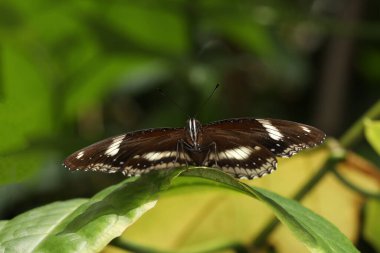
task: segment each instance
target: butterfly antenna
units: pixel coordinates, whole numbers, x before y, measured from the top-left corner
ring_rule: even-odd
[[[209,101],[213,95],[220,85],[219,82],[215,87],[211,93],[208,97],[199,108],[197,112],[194,116],[195,118],[198,115],[202,108],[204,108],[204,107]]]
[[[176,101],[165,93],[162,89],[158,88],[157,89],[157,90],[162,96],[167,98],[182,112],[190,118],[190,117],[186,112],[183,107],[179,105]]]

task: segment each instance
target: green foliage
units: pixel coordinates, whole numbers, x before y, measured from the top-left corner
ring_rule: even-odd
[[[106,7],[105,20],[127,40],[132,44],[140,48],[170,55],[181,55],[186,54],[189,49],[189,39],[186,33],[186,24],[184,18],[180,12],[176,12],[164,6],[160,7],[157,5],[153,8],[147,8],[147,4],[137,3],[131,3],[127,6],[122,2]],[[125,22],[125,17],[128,17],[128,22]]]
[[[376,152],[380,155],[380,121],[375,121],[368,119],[366,119],[365,122],[365,135],[367,140],[371,145]]]
[[[215,0],[207,1],[178,1],[166,0],[158,2],[153,0],[100,2],[90,1],[59,1],[35,0],[32,4],[23,0],[2,0],[0,7],[0,185],[11,184],[13,191],[26,187],[13,196],[5,187],[0,189],[0,196],[11,195],[2,202],[0,211],[8,210],[12,216],[40,204],[63,198],[71,198],[84,188],[93,195],[99,182],[109,186],[109,178],[91,181],[93,175],[86,175],[86,183],[71,189],[59,189],[55,182],[64,184],[77,176],[66,172],[60,165],[64,156],[78,148],[107,136],[135,129],[176,124],[184,119],[168,99],[163,99],[153,91],[158,87],[165,88],[188,113],[193,113],[217,82],[222,84],[220,95],[216,95],[206,108],[202,120],[251,115],[287,118],[306,122],[318,116],[308,114],[314,110],[316,100],[323,104],[325,86],[313,88],[307,85],[326,78],[318,76],[326,66],[322,66],[326,38],[327,32],[352,27],[316,12],[337,13],[335,5],[327,2],[317,8],[309,8],[308,4],[286,3],[279,1],[264,2]],[[138,218],[138,212],[118,205],[106,196],[111,193],[117,199],[122,196],[134,200],[129,205],[136,205],[141,214],[150,207],[142,204],[149,200],[135,198],[130,188],[123,194],[112,187],[93,198],[56,203],[23,214],[9,221],[0,222],[1,238],[7,240],[10,235],[14,237],[4,245],[27,251],[35,247],[45,250],[73,238],[72,247],[102,247]],[[190,173],[205,173],[204,177],[214,177],[203,185],[230,189],[254,196],[269,204],[280,219],[312,249],[331,250],[337,245],[319,236],[325,233],[339,234],[333,228],[314,230],[306,226],[306,221],[316,226],[324,226],[324,221],[304,220],[303,209],[293,208],[297,204],[258,189],[247,188],[234,180],[214,172],[196,170]],[[379,74],[378,67],[380,51],[375,42],[369,48],[364,41],[355,52],[355,76],[349,79],[361,84],[360,95],[348,100],[355,110],[346,122],[352,120],[361,113],[362,107],[377,99]],[[365,136],[374,149],[380,154],[379,122],[366,121]],[[371,35],[365,41],[378,33],[366,21],[354,25],[361,32],[350,34],[349,38]],[[362,134],[363,120],[341,144],[345,148]],[[116,218],[121,221],[105,238],[100,235]],[[38,220],[33,214],[49,217],[47,227],[41,227],[43,219]],[[359,9],[378,10],[378,2],[370,2],[368,7]],[[68,226],[75,232],[59,234],[64,226]],[[178,181],[172,185],[172,190],[185,187]],[[332,90],[331,95],[356,93]],[[114,187],[121,187],[144,181],[126,182]],[[161,192],[150,182],[146,182],[153,192]],[[23,198],[15,207],[7,201]],[[347,240],[337,236],[334,240],[347,245]],[[105,212],[113,213],[113,217],[98,217]],[[24,232],[18,225],[31,224]],[[162,177],[162,188],[170,184]],[[192,186],[201,185],[200,180],[193,180]],[[139,192],[137,196],[147,196],[146,192]],[[337,96],[336,103],[345,100]],[[17,229],[11,233],[4,233],[9,229]],[[122,198],[121,205],[128,204]]]
[[[2,46],[1,56],[3,80],[2,79],[3,95],[3,99],[0,105],[0,116],[1,122],[0,141],[0,184],[16,182],[27,179],[40,169],[43,161],[43,150],[38,149],[30,150],[29,136],[34,136],[34,138],[42,138],[50,134],[53,126],[51,115],[51,99],[50,95],[51,89],[40,73],[38,68],[25,56],[21,49],[4,42]],[[39,95],[37,99],[29,96],[35,92]]]
[[[2,71],[3,77],[2,81],[3,89],[3,100],[0,106],[0,114],[2,125],[1,134],[0,153],[9,150],[14,150],[27,147],[26,136],[35,134],[42,135],[45,133],[48,134],[51,130],[52,125],[51,121],[50,96],[50,88],[46,81],[40,73],[38,68],[25,56],[21,49],[8,44],[2,44]],[[29,94],[38,93],[38,100],[34,100]]]
[[[129,82],[131,83],[141,81],[142,73],[146,74],[149,73],[150,78],[156,78],[166,74],[166,63],[147,57],[139,55],[133,56],[131,55],[126,57],[107,57],[91,64],[91,71],[83,73],[74,83],[74,85],[66,90],[68,98],[65,104],[65,113],[68,118],[72,118],[79,113],[77,111],[82,111],[96,104],[100,100],[107,96],[112,87],[118,86],[123,82]],[[95,76],[92,71],[97,71]]]
[[[212,169],[197,169],[185,172],[184,175],[193,176],[198,176],[204,178],[208,178],[224,185],[237,191],[242,192],[259,200],[270,207],[279,220],[288,227],[297,238],[312,252],[359,252],[352,244],[339,230],[326,220],[308,209],[301,206],[298,202],[284,198],[272,192],[256,187],[244,185],[245,184],[235,180],[229,176],[218,170]]]
[[[135,181],[128,179],[121,183],[110,187],[100,192],[90,199],[79,199],[53,203],[30,211],[20,215],[11,220],[1,223],[0,238],[0,250],[7,252],[56,252],[59,248],[59,252],[98,252],[103,248],[114,238],[121,235],[121,233],[145,212],[155,205],[159,192],[163,191],[168,188],[172,179],[179,174],[179,169],[167,172],[159,173],[151,173]]]
[[[183,168],[169,171],[155,171],[139,178],[134,181],[129,179],[117,185],[109,187],[88,200],[82,199],[55,203],[29,211],[9,221],[5,221],[0,224],[0,249],[5,251],[40,252],[49,252],[59,249],[60,252],[96,252],[102,249],[114,238],[118,236],[129,226],[145,212],[154,206],[159,194],[169,188],[172,180],[185,170]],[[275,214],[311,252],[358,252],[351,243],[342,233],[326,220],[295,202],[263,189],[248,186],[234,179],[230,176],[218,170],[205,168],[195,168],[184,171],[185,176],[206,178],[210,181],[201,180],[201,185],[212,187],[223,187],[246,194],[261,201],[272,209]],[[197,185],[197,179],[192,182],[187,182],[186,186]],[[175,185],[180,188],[180,183]]]
[[[43,163],[46,156],[45,152],[38,150],[34,151],[26,150],[19,153],[15,154],[4,155],[0,156],[0,184],[8,184],[22,181],[28,179],[34,175],[40,168]]]
[[[365,209],[365,213],[364,234],[365,238],[380,252],[380,237],[378,236],[380,233],[380,221],[379,217],[380,211],[380,201],[378,200],[370,200],[366,205]]]
[[[5,252],[36,252],[35,249],[42,243],[47,242],[46,239],[49,235],[49,231],[53,231],[70,213],[81,205],[86,202],[86,200],[80,199],[75,199],[67,201],[54,203],[38,208],[32,210],[20,215],[9,221],[4,221],[1,223],[0,238],[1,242],[0,249]],[[72,246],[68,245],[65,247],[68,248]],[[73,235],[73,239],[75,240],[75,235]]]

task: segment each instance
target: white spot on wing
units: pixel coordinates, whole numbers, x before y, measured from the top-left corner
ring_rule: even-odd
[[[125,137],[127,135],[123,134],[125,135],[122,135],[115,137],[110,145],[105,152],[106,155],[112,156],[116,155],[119,151],[120,147],[120,145]]]
[[[80,159],[82,156],[83,158],[84,152],[85,151],[81,151],[77,154],[76,159]]]
[[[244,160],[248,158],[252,153],[253,151],[250,147],[246,147],[242,146],[242,147],[235,148],[233,149],[229,149],[219,153],[218,156],[219,158],[224,159],[229,159]]]
[[[151,152],[141,155],[141,157],[149,161],[156,161],[164,158],[171,157],[176,157],[176,152],[168,151],[163,151],[161,152]],[[186,153],[182,155],[184,156],[189,159]]]
[[[308,127],[302,126],[301,125],[301,129],[305,131],[306,132],[310,133],[311,131]]]
[[[268,120],[262,119],[258,119],[258,120],[266,130],[271,138],[278,141],[279,140],[280,140],[284,137],[277,127],[273,126],[271,122]]]

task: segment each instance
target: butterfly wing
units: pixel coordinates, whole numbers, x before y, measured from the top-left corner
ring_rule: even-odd
[[[214,129],[209,132],[204,129],[203,131],[208,135],[213,144],[209,150],[203,165],[205,166],[218,168],[227,173],[232,175],[237,178],[246,178],[251,179],[264,176],[264,175],[272,173],[277,167],[277,161],[275,155],[259,143],[255,141],[246,134],[244,133],[232,133],[228,131],[220,129]]]
[[[289,157],[304,149],[316,146],[323,142],[325,138],[325,134],[318,129],[307,125],[289,121],[273,119],[263,119],[239,118],[237,119],[229,119],[208,124],[203,127],[204,135],[208,138],[207,142],[214,142],[215,147],[209,153],[205,161],[205,165],[219,168],[222,170],[239,178],[245,177],[250,179],[271,173],[276,169],[277,163],[276,156],[281,157]]]
[[[179,145],[186,139],[186,130],[182,128],[163,128],[138,131],[109,138],[82,149],[69,156],[63,164],[71,170],[88,170],[112,173],[119,171],[129,176],[139,175],[155,169],[167,169],[180,166],[193,165],[215,167],[220,169],[239,178],[246,177],[250,179],[263,176],[275,170],[277,165],[276,156],[289,157],[306,148],[313,147],[323,142],[325,135],[322,131],[310,126],[285,120],[241,118],[219,121],[203,126],[203,143],[207,144],[202,152],[194,151]]]
[[[65,159],[64,166],[72,170],[88,170],[105,172],[110,173],[114,173],[119,171],[130,176],[143,174],[153,169],[168,168],[185,165],[189,162],[189,157],[178,150],[178,140],[182,138],[184,134],[184,128],[157,128],[138,131],[116,136],[106,139],[84,148],[74,153]]]
[[[217,130],[223,129],[224,131],[228,131],[232,134],[242,134],[256,143],[259,143],[276,156],[283,157],[289,157],[304,149],[314,147],[322,143],[326,136],[324,132],[314,127],[299,123],[284,120],[272,119],[263,119],[241,118],[236,119],[230,119],[211,123],[203,127],[211,132]]]

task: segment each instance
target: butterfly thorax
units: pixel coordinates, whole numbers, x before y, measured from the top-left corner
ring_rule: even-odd
[[[202,147],[202,126],[200,122],[194,118],[189,118],[191,119],[187,120],[185,129],[186,133],[186,137],[185,141],[191,151],[201,151]]]

